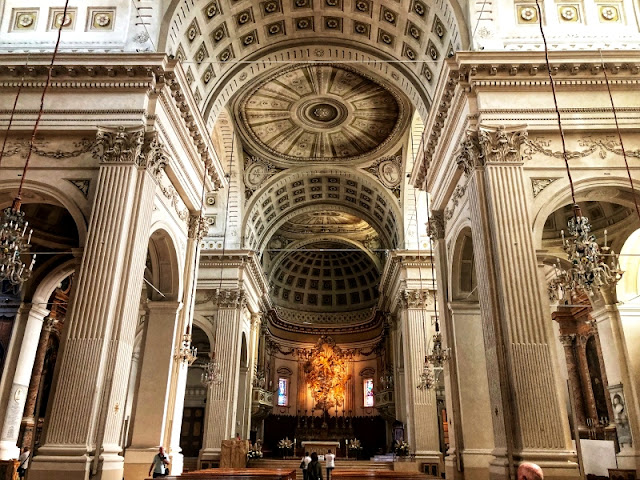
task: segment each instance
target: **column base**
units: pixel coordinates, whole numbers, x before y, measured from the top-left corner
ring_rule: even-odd
[[[437,451],[417,451],[415,455],[416,470],[422,472],[435,476],[440,476],[444,468],[442,452]],[[396,469],[394,464],[394,470]]]
[[[130,447],[126,449],[124,457],[124,478],[128,480],[143,480],[149,477],[148,472],[154,457],[158,452],[158,447],[152,447],[147,448],[141,447]],[[171,472],[173,473],[173,468],[171,468]]]
[[[636,451],[633,447],[623,446],[620,452],[616,456],[619,469],[632,469],[640,472],[640,453]]]
[[[515,477],[519,464],[523,462],[530,462],[539,465],[543,470],[545,480],[559,480],[576,479],[580,478],[579,468],[578,468],[576,452],[571,450],[525,450],[513,455],[512,471],[515,479]],[[495,458],[491,463],[489,468],[491,480],[508,480],[510,476],[509,462],[504,451],[505,450],[494,450],[493,454]]]
[[[457,454],[458,453],[449,451],[448,455],[444,459],[445,478],[448,480],[463,480],[465,477],[465,472],[458,471]]]
[[[40,448],[37,454],[30,463],[28,475],[30,480],[123,480],[123,457],[115,453],[105,453],[100,456],[95,475],[92,474],[92,462],[94,457],[90,456],[84,448],[62,447],[45,447]]]
[[[494,459],[492,450],[488,449],[465,449],[462,453],[464,469],[464,480],[488,480],[491,476],[491,465]]]
[[[214,468],[218,466],[220,462],[221,454],[221,448],[210,448],[206,449],[201,449],[198,459],[198,469]]]

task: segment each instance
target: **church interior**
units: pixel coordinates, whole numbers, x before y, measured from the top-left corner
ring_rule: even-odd
[[[640,175],[640,1],[629,0],[0,0],[0,478],[9,478],[23,464],[28,480],[144,480],[160,446],[167,453],[171,478],[227,478],[224,468],[246,469],[248,480],[278,469],[297,470],[306,451],[336,453],[335,478],[513,480],[522,461],[540,465],[547,479],[636,480],[640,467]]]

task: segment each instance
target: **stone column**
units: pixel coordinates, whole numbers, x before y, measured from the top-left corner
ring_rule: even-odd
[[[244,291],[239,290],[220,290],[215,292],[213,303],[217,317],[215,335],[215,345],[211,345],[223,377],[221,383],[211,385],[208,390],[203,441],[203,446],[199,458],[200,464],[205,463],[209,464],[218,462],[220,458],[221,444],[222,440],[234,437],[236,432],[236,417],[239,371],[241,330],[240,332],[241,319],[246,303]]]
[[[427,310],[434,302],[433,293],[426,290],[404,290],[402,294],[402,322],[404,361],[405,371],[410,372],[405,378],[405,403],[407,407],[407,437],[412,450],[420,460],[442,462],[439,438],[439,416],[437,408],[435,389],[420,390],[417,388],[419,375],[422,370],[425,356],[432,336],[435,332],[431,326],[432,320],[431,315]]]
[[[575,347],[575,351],[578,369],[578,373],[582,384],[582,389],[583,395],[586,401],[584,405],[587,418],[590,418],[595,422],[599,421],[595,403],[595,399],[591,382],[591,378],[587,361],[586,352],[586,345],[588,338],[582,335],[576,336]]]
[[[194,214],[189,217],[188,234],[183,280],[183,308],[179,311],[177,326],[177,334],[174,340],[174,352],[180,348],[183,334],[192,332],[193,314],[195,303],[195,293],[199,264],[200,249],[201,243],[208,229],[204,216],[200,214]],[[183,457],[180,446],[180,437],[187,381],[188,364],[184,362],[174,358],[171,375],[172,383],[169,393],[168,412],[168,419],[166,423],[163,444],[168,446],[168,454],[171,460],[171,473],[176,476],[183,472]]]
[[[559,339],[564,348],[565,358],[568,374],[569,386],[575,408],[576,419],[579,427],[586,427],[586,418],[579,372],[574,351],[574,347],[575,335],[561,335]]]
[[[20,452],[17,443],[26,400],[34,364],[45,317],[49,314],[48,310],[39,305],[32,305],[29,310],[26,325],[14,375],[9,399],[2,427],[0,439],[0,460],[7,460],[19,458]]]
[[[47,348],[51,332],[55,327],[57,319],[52,316],[47,316],[44,321],[44,325],[41,332],[33,367],[22,420],[21,424],[22,432],[22,437],[20,445],[32,447],[36,420],[34,417],[44,364],[46,358]]]
[[[569,433],[567,413],[554,367],[557,361],[550,343],[552,336],[548,311],[544,306],[541,286],[539,282],[531,229],[520,148],[527,133],[521,128],[507,130],[500,128],[480,127],[478,131],[468,133],[457,161],[468,177],[467,189],[470,208],[478,289],[483,323],[495,443],[494,460],[491,473],[493,478],[515,478],[515,469],[520,461],[532,461],[544,467],[546,478],[579,476]]]
[[[142,479],[146,474],[159,445],[164,445],[164,434],[169,413],[168,406],[171,384],[171,375],[175,352],[174,347],[177,335],[177,317],[182,307],[181,303],[174,301],[151,301],[147,303],[148,314],[146,328],[143,341],[142,361],[139,373],[140,380],[137,394],[135,400],[131,444],[126,450],[124,474],[125,478]]]
[[[631,370],[632,363],[629,356],[621,317],[617,305],[617,295],[615,286],[607,286],[600,288],[601,300],[594,303],[594,309],[592,315],[598,325],[598,332],[603,344],[609,346],[602,351],[607,372],[607,377],[609,384],[609,395],[620,393],[624,400],[624,411],[625,415],[621,417],[616,414],[616,405],[613,405],[615,423],[621,445],[621,450],[617,457],[619,468],[640,470],[640,420],[638,392],[637,384],[633,382],[634,375]]]
[[[146,143],[143,129],[113,129],[99,128],[95,155],[100,161],[95,198],[85,248],[77,281],[76,298],[68,314],[53,400],[43,445],[30,465],[29,480],[86,480],[91,477],[107,480],[121,480],[123,473],[120,441],[135,332],[138,318],[139,301],[149,237],[152,209],[156,186],[154,174],[158,174],[166,159],[156,138],[152,137]]]
[[[452,480],[459,480],[463,478],[462,452],[464,448],[464,441],[462,429],[462,415],[459,383],[458,362],[452,314],[448,308],[446,290],[449,283],[445,235],[445,220],[442,212],[431,212],[427,226],[428,233],[431,238],[436,277],[440,287],[437,291],[438,311],[440,317],[444,348],[450,348],[451,356],[449,361],[444,364],[444,383],[446,395],[445,399],[449,426],[449,447],[444,461],[446,477]]]

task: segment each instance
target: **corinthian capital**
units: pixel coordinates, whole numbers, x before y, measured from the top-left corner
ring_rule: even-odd
[[[198,243],[202,241],[208,230],[208,226],[205,217],[202,215],[194,215],[190,215],[188,225],[188,238],[192,239],[196,239]]]
[[[484,157],[478,138],[478,133],[472,130],[468,130],[465,135],[465,137],[456,153],[456,162],[458,167],[462,169],[465,175],[469,176],[475,168],[484,165]]]
[[[246,304],[246,298],[244,290],[238,289],[231,290],[216,290],[212,297],[212,302],[220,308],[226,308],[239,309],[243,308]]]
[[[142,152],[144,141],[144,131],[143,127],[136,127],[132,128],[122,127],[113,128],[103,127],[99,127],[97,132],[95,145],[93,151],[94,158],[98,158],[102,163],[136,163]]]
[[[401,298],[403,306],[406,308],[417,308],[422,309],[434,304],[434,296],[430,291],[426,290],[403,290]]]
[[[154,178],[158,179],[168,163],[169,163],[169,158],[161,141],[159,140],[157,132],[153,132],[148,134],[140,154],[137,159],[136,163],[141,167],[146,168]]]
[[[521,146],[527,137],[526,126],[504,127],[493,127],[481,126],[478,131],[478,140],[486,163],[522,163],[522,156],[520,152]]]
[[[445,234],[445,220],[443,212],[439,211],[433,211],[430,215],[427,224],[427,235],[434,241],[439,239],[443,239]]]

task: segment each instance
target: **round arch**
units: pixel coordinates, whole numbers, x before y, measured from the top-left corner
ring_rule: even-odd
[[[577,201],[603,201],[619,204],[628,207],[635,208],[633,199],[630,189],[628,177],[597,176],[573,182]],[[559,208],[572,202],[568,181],[562,179],[552,183],[536,197],[532,214],[532,228],[535,250],[542,249],[543,230],[547,218]]]
[[[63,280],[76,271],[76,267],[77,261],[74,259],[70,259],[59,265],[50,272],[40,281],[31,298],[32,303],[37,304],[46,304],[54,291]]]
[[[22,204],[39,203],[47,203],[63,207],[67,210],[73,219],[77,229],[79,245],[85,245],[88,228],[87,220],[79,205],[74,201],[64,192],[53,186],[33,181],[26,181],[22,195]],[[13,181],[0,181],[0,210],[10,206],[14,196],[19,186],[19,182]]]
[[[148,258],[150,266],[151,283],[164,295],[163,300],[175,300],[179,299],[181,294],[183,281],[182,276],[182,270],[177,249],[177,245],[171,231],[159,222],[151,228],[149,239]],[[153,299],[157,292],[154,290],[151,295]]]
[[[457,233],[456,239],[451,250],[449,262],[450,267],[449,286],[450,298],[455,301],[477,301],[477,292],[475,287],[477,284],[473,248],[473,242],[471,228],[467,225],[461,227]]]
[[[388,191],[362,171],[355,172],[351,169],[341,168],[318,167],[313,169],[295,168],[274,176],[255,194],[247,206],[242,231],[248,246],[263,251],[271,235],[287,220],[298,214],[319,209],[328,206],[357,216],[367,221],[379,234],[388,248],[396,248],[403,243],[402,213],[397,199]],[[303,210],[308,207],[312,210]]]

